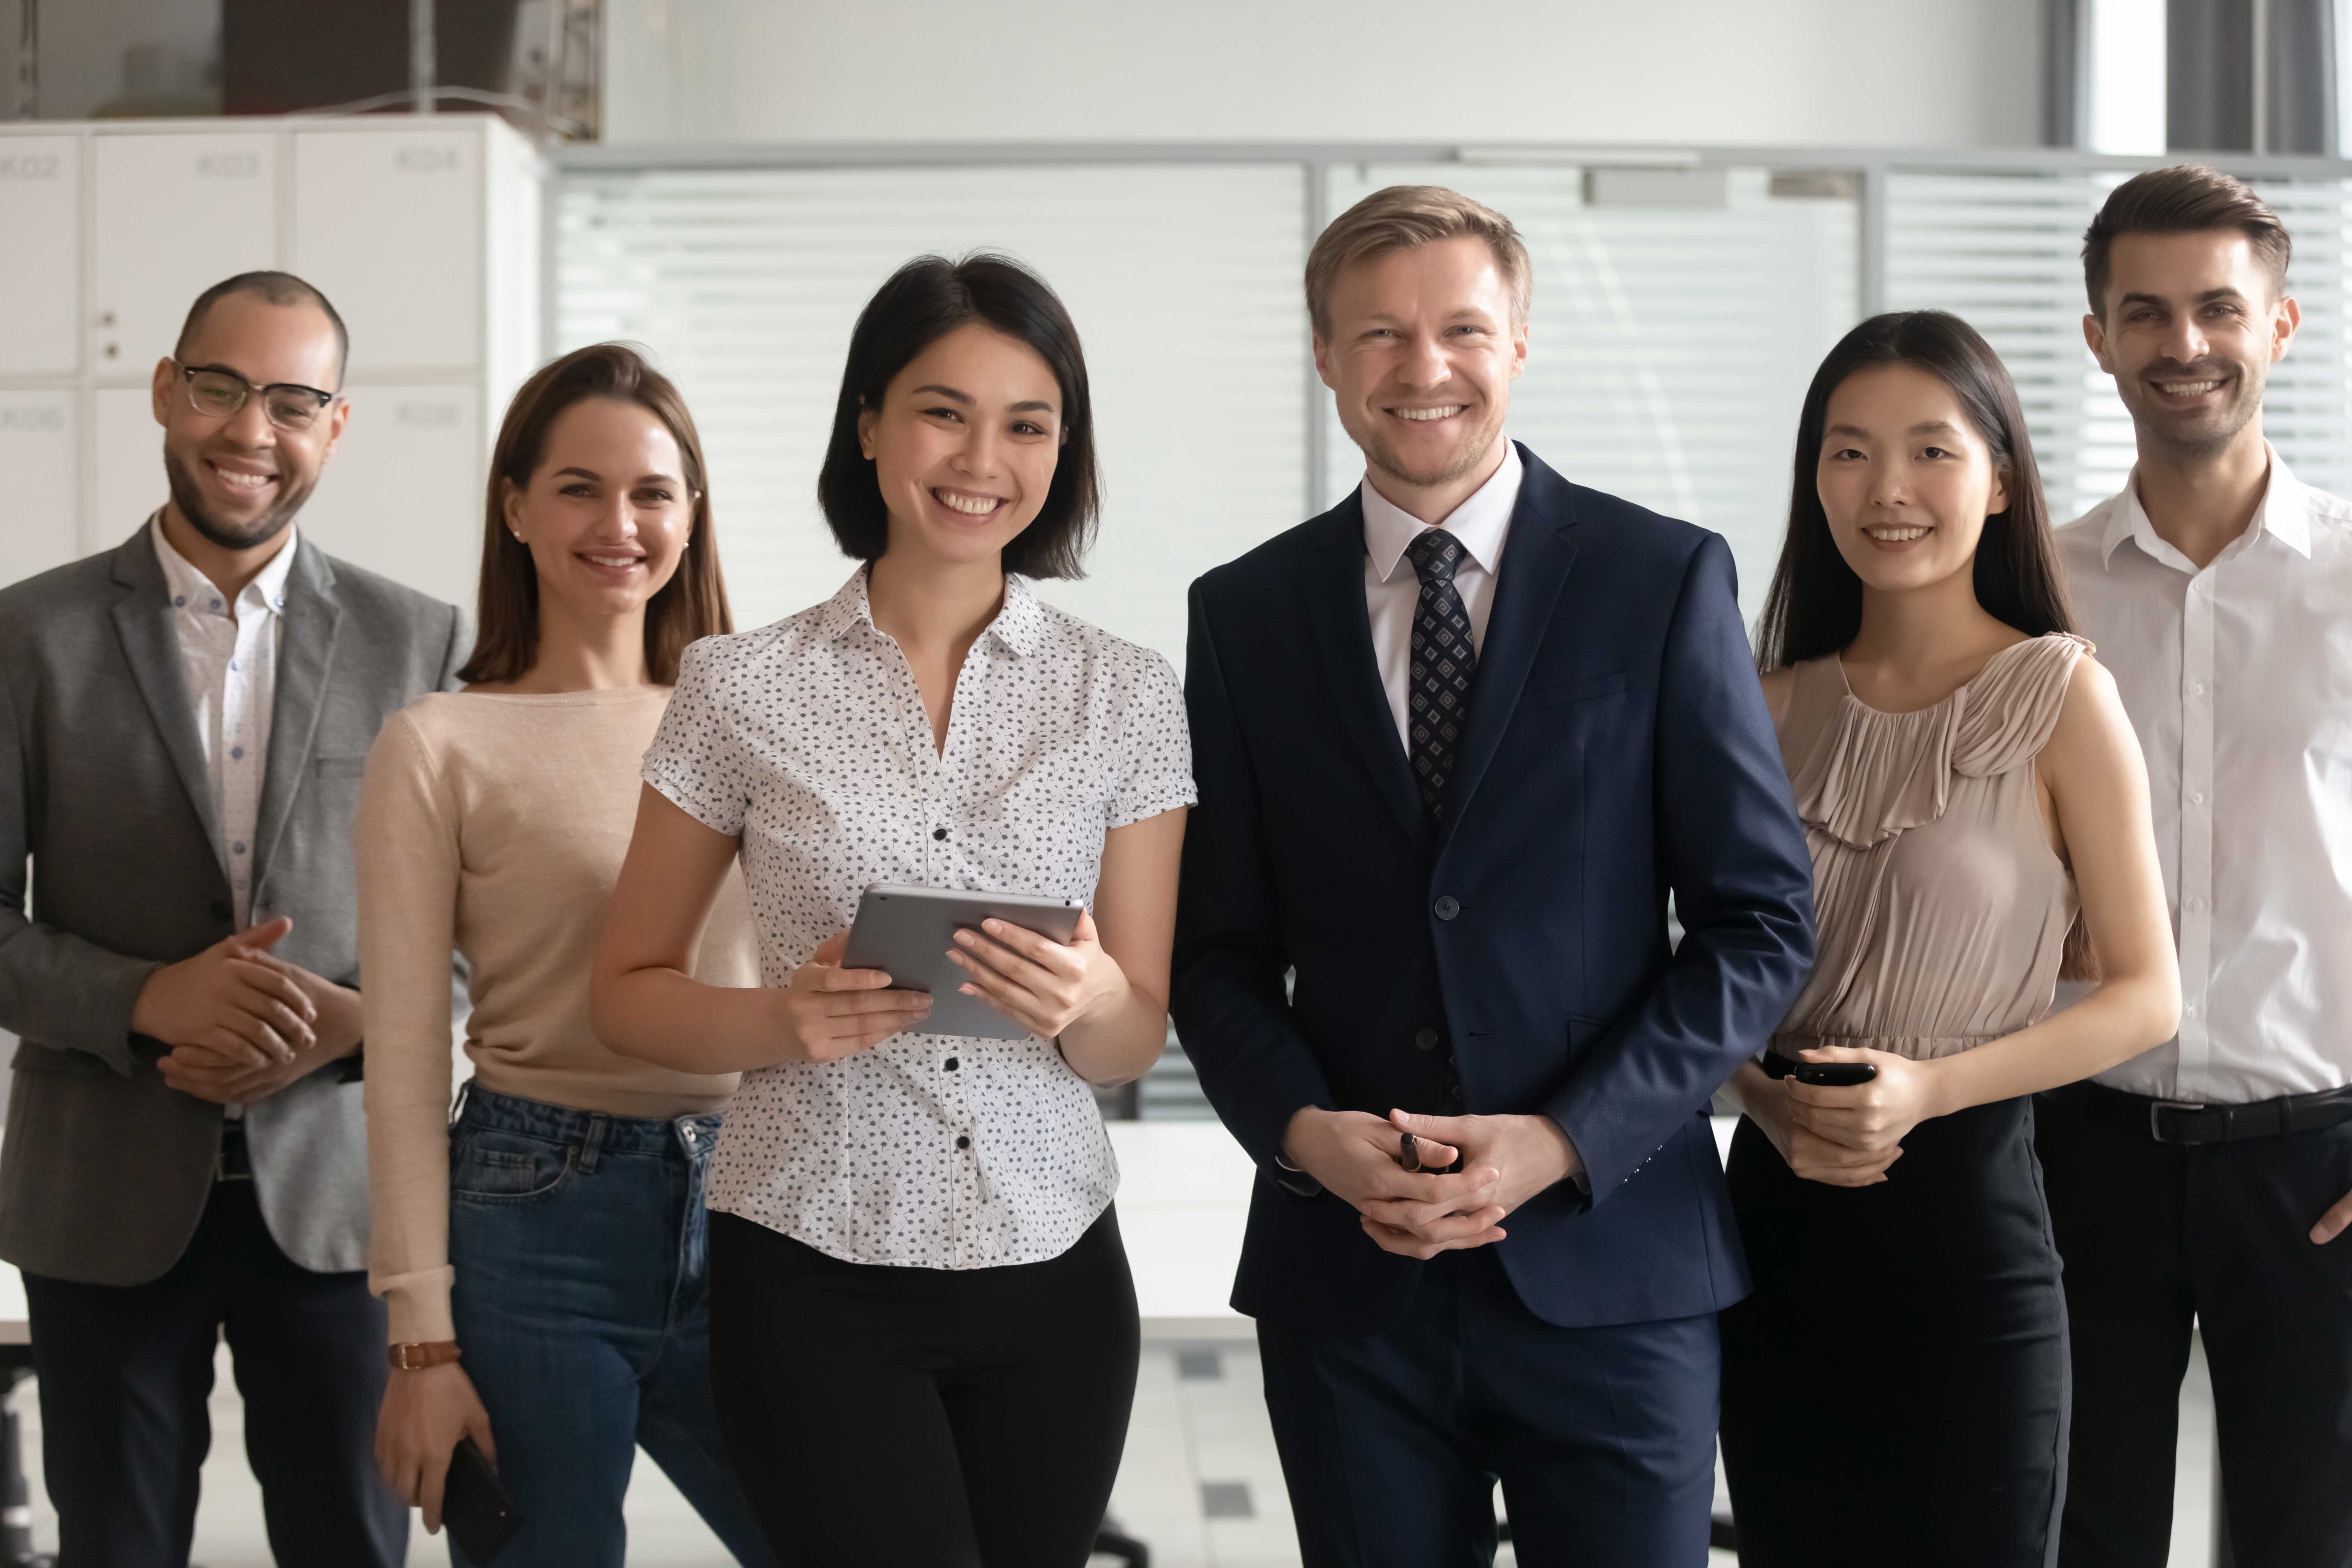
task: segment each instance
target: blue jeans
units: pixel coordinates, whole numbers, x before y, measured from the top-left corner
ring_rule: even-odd
[[[457,1272],[453,1308],[466,1370],[488,1412],[500,1476],[525,1522],[496,1568],[622,1568],[625,1546],[623,1504],[636,1446],[643,1446],[741,1564],[773,1568],[776,1563],[743,1500],[719,1432],[709,1383],[704,1177],[718,1116],[655,1120],[586,1112],[468,1087],[451,1132],[450,1258]],[[452,1545],[455,1568],[473,1568]]]

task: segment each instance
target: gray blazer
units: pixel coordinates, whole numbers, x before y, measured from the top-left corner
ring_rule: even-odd
[[[0,589],[0,1026],[20,1035],[0,1152],[0,1256],[36,1275],[124,1287],[157,1279],[185,1251],[209,1196],[224,1122],[220,1107],[167,1088],[154,1064],[166,1047],[130,1029],[134,999],[149,973],[232,934],[232,903],[162,568],[145,526],[121,546]],[[421,693],[452,686],[471,638],[458,610],[327,555],[299,536],[286,592],[270,741],[254,848],[252,907],[295,921],[278,952],[332,981],[359,984],[352,825],[364,760],[383,720]],[[368,1199],[362,1086],[350,1062],[323,1068],[247,1110],[247,1136],[260,1206],[273,1237],[290,1259],[313,1271],[345,1271],[366,1266]],[[34,862],[30,919],[26,908],[27,855]]]

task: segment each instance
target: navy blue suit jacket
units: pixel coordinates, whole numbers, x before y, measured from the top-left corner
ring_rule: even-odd
[[[1749,1289],[1706,1112],[1710,1095],[1780,1020],[1812,962],[1811,866],[1737,606],[1734,564],[1722,537],[1569,482],[1521,447],[1526,477],[1511,521],[1443,833],[1428,826],[1374,660],[1364,595],[1362,512],[1357,497],[1201,578],[1191,589],[1187,691],[1200,797],[1186,839],[1171,1011],[1211,1102],[1261,1169],[1233,1305],[1244,1313],[1309,1331],[1375,1332],[1405,1310],[1423,1265],[1378,1249],[1336,1195],[1300,1198],[1274,1185],[1275,1155],[1299,1108],[1442,1112],[1447,1058],[1414,1042],[1428,1028],[1450,1041],[1467,1113],[1549,1113],[1580,1152],[1591,1191],[1562,1182],[1512,1214],[1498,1255],[1526,1306],[1563,1327],[1651,1321],[1715,1311]],[[1668,893],[1685,934],[1669,946]]]

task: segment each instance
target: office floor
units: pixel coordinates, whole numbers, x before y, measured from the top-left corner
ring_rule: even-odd
[[[1287,1505],[1260,1396],[1255,1347],[1244,1342],[1215,1344],[1147,1344],[1125,1462],[1113,1505],[1118,1520],[1152,1548],[1154,1568],[1290,1568],[1297,1561]],[[195,1558],[198,1568],[270,1568],[255,1486],[243,1458],[241,1410],[224,1352],[213,1403],[214,1447],[205,1470]],[[723,1568],[729,1560],[657,1468],[641,1458],[628,1499],[631,1568]],[[2193,1361],[2184,1396],[2172,1568],[2207,1568],[2211,1402],[2201,1351]],[[57,1527],[40,1482],[38,1413],[28,1384],[16,1396],[24,1422],[38,1542],[54,1551]],[[419,1531],[411,1537],[410,1568],[441,1568],[447,1561],[445,1546]],[[1717,1552],[1710,1567],[1733,1563],[1731,1553]]]

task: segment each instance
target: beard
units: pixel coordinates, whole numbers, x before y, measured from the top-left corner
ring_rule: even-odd
[[[280,469],[278,501],[258,518],[240,527],[225,522],[208,511],[197,484],[180,457],[167,448],[163,458],[171,496],[180,513],[201,536],[218,548],[232,551],[251,550],[274,539],[292,521],[316,484],[315,478],[296,487],[287,483],[289,477]]]
[[[2220,450],[2229,446],[2259,413],[2267,379],[2267,363],[2210,359],[2189,366],[2174,361],[2161,361],[2135,375],[2116,378],[2116,389],[2141,437],[2179,453],[2193,455]],[[2223,378],[2231,390],[2228,401],[2216,409],[2177,410],[2162,407],[2146,384],[2149,379],[2189,381]]]
[[[1423,488],[1457,481],[1477,468],[1491,454],[1506,422],[1507,405],[1486,404],[1484,416],[1474,427],[1465,417],[1465,433],[1458,437],[1454,447],[1441,457],[1415,465],[1397,451],[1381,427],[1358,428],[1349,414],[1342,413],[1343,427],[1362,451],[1369,467],[1412,487]]]

